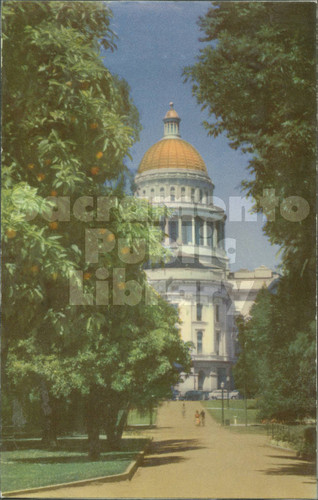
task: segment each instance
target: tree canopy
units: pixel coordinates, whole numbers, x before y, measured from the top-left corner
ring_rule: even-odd
[[[255,333],[246,345],[247,351],[239,363],[244,365],[249,355],[256,362],[253,349],[262,357],[271,381],[270,390],[262,392],[269,406],[274,394],[278,395],[272,408],[273,414],[280,398],[285,400],[288,409],[303,416],[302,389],[296,383],[294,396],[287,403],[287,380],[295,366],[294,373],[299,373],[300,367],[310,374],[309,389],[304,394],[312,399],[315,342],[312,326],[315,316],[315,95],[315,6],[308,2],[249,2],[245,3],[227,2],[213,2],[206,15],[199,19],[203,46],[195,64],[185,69],[184,77],[192,82],[193,95],[210,116],[203,124],[210,135],[226,134],[232,147],[253,154],[247,166],[252,176],[242,182],[243,189],[254,201],[254,209],[266,216],[264,230],[271,243],[280,245],[282,253],[282,277],[275,296],[262,299],[255,309],[247,331]],[[258,349],[264,335],[269,343],[268,349]],[[261,328],[260,315],[264,324]]]
[[[157,223],[164,209],[154,210],[147,202],[124,195],[126,171],[125,159],[140,130],[138,112],[132,101],[128,84],[105,67],[100,56],[100,45],[109,50],[115,49],[114,36],[110,28],[111,11],[101,2],[8,2],[3,7],[3,208],[3,270],[4,294],[2,365],[7,389],[19,391],[19,387],[40,393],[47,417],[46,438],[54,436],[53,410],[59,400],[66,402],[75,392],[86,404],[91,456],[98,457],[98,433],[103,426],[112,445],[117,446],[130,405],[142,406],[163,396],[178,379],[173,363],[178,361],[187,371],[190,361],[188,349],[179,337],[175,310],[152,293],[143,270],[146,261],[163,259],[166,253],[161,244],[162,233]]]

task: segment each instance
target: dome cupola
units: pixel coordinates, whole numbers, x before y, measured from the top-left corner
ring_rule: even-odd
[[[170,108],[167,112],[163,120],[164,124],[164,137],[180,137],[179,128],[179,126],[181,119],[178,114],[173,107],[173,102],[169,103]]]

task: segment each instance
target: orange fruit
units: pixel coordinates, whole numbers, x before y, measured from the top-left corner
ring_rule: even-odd
[[[55,230],[58,228],[58,222],[54,221],[52,222],[50,222],[49,225],[50,229]]]
[[[83,278],[86,280],[89,280],[91,278],[92,274],[88,272],[86,272],[83,274]]]
[[[126,286],[124,282],[119,282],[117,285],[118,289],[123,290],[124,290]]]
[[[39,270],[39,269],[38,265],[35,265],[31,266],[30,270],[33,274],[37,274]]]
[[[16,231],[14,229],[10,228],[6,231],[7,238],[8,237],[10,239],[15,238],[16,234]]]
[[[29,170],[33,170],[35,166],[33,163],[29,163],[27,166],[27,167]]]
[[[101,159],[103,156],[103,152],[99,151],[98,153],[97,151],[96,157],[97,159]]]
[[[121,253],[125,255],[126,254],[130,253],[130,249],[128,247],[124,247],[121,249]]]
[[[98,128],[98,123],[94,122],[93,121],[90,125],[90,128],[93,130]]]
[[[44,180],[45,176],[45,174],[41,173],[40,172],[37,176],[37,180],[40,182],[42,182]]]
[[[106,239],[108,242],[111,242],[115,240],[115,235],[111,233],[111,234],[108,235]]]
[[[90,171],[93,176],[99,175],[98,174],[100,169],[98,168],[100,167],[94,166],[92,167],[91,167]]]
[[[57,192],[56,190],[52,190],[50,194],[51,196],[56,197],[58,193]]]

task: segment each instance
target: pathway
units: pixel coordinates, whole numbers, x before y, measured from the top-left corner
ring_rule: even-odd
[[[269,446],[265,435],[234,433],[216,423],[207,414],[205,427],[195,427],[194,422],[194,411],[201,406],[196,402],[186,402],[186,417],[182,417],[182,402],[171,402],[165,404],[159,411],[158,427],[151,432],[154,440],[150,454],[146,456],[143,466],[139,468],[132,480],[118,483],[95,484],[79,487],[72,487],[32,494],[32,498],[44,497],[49,498],[167,498],[246,498],[303,499],[316,498],[315,469],[313,465],[296,457],[294,453]]]

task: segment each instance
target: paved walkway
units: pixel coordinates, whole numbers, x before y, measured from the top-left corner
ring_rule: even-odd
[[[194,422],[194,412],[201,405],[196,402],[186,402],[186,417],[182,417],[182,402],[168,402],[159,410],[158,427],[151,432],[154,440],[150,453],[145,459],[143,466],[139,468],[132,480],[119,483],[94,484],[81,487],[73,487],[33,494],[32,498],[40,497],[51,498],[170,498],[252,498],[256,499],[274,498],[303,499],[316,498],[315,466],[296,457],[294,453],[269,446],[265,435],[234,433],[216,423],[207,415],[205,427],[195,427]]]

